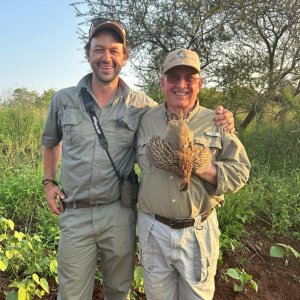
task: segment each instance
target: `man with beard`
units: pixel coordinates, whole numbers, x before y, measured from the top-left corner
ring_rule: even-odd
[[[44,176],[43,182],[48,206],[53,213],[59,215],[59,223],[61,234],[58,252],[59,252],[58,268],[59,286],[58,299],[80,300],[92,298],[97,257],[100,254],[105,299],[129,299],[128,292],[132,284],[135,252],[135,231],[136,219],[133,207],[125,207],[120,200],[120,179],[125,178],[132,172],[135,160],[134,137],[139,125],[139,119],[146,110],[157,104],[144,94],[131,90],[118,75],[128,59],[128,53],[124,23],[99,17],[92,20],[88,41],[85,47],[87,58],[93,73],[84,76],[76,86],[58,91],[54,96],[50,105],[47,118],[42,136],[43,152]],[[232,114],[221,108],[218,120],[222,123],[233,123]],[[92,99],[93,123],[85,105],[83,94]],[[63,190],[59,188],[55,179],[61,156],[62,155],[61,179]],[[100,120],[94,124],[95,119]]]

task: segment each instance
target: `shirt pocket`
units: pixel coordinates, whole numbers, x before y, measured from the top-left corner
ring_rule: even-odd
[[[138,154],[138,162],[140,169],[141,167],[142,174],[145,173],[151,173],[152,169],[152,166],[147,155],[149,140],[150,142],[150,138],[146,139],[139,141],[138,145],[137,149],[138,148],[137,152]]]
[[[193,138],[195,144],[202,145],[200,146],[208,147],[210,150],[214,159],[215,159],[218,154],[222,149],[222,141],[220,136],[214,136],[208,135],[205,133],[201,134],[203,135],[199,135]]]
[[[122,116],[123,115],[119,116],[116,122],[117,122],[117,127],[116,125],[117,131],[117,143],[122,146],[129,147],[133,146],[134,140],[134,136],[137,130],[138,126],[138,122],[133,115],[132,119],[131,117],[130,119],[129,115]]]
[[[63,141],[69,144],[75,143],[81,141],[82,134],[81,123],[82,119],[81,112],[78,108],[67,108],[63,110],[61,122],[63,135]]]

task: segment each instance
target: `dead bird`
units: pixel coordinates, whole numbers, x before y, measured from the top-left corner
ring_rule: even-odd
[[[174,173],[183,178],[183,182],[180,186],[180,191],[185,191],[188,189],[190,182],[190,177],[192,172],[201,173],[207,170],[211,162],[211,154],[209,149],[200,145],[193,144],[193,133],[184,119],[184,115],[182,109],[175,114],[173,116],[169,122],[164,138],[154,135],[151,139],[147,150],[147,154],[151,162],[158,168],[165,169]]]

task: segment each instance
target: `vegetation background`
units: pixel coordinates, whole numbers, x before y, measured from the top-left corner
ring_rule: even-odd
[[[252,165],[250,182],[236,194],[227,195],[225,207],[218,209],[219,221],[222,233],[218,285],[229,285],[243,295],[240,299],[285,299],[280,296],[265,297],[267,291],[249,271],[245,251],[229,268],[225,261],[231,253],[236,256],[245,247],[251,248],[247,239],[256,232],[256,238],[267,239],[274,248],[270,254],[283,262],[281,268],[287,268],[296,264],[297,268],[288,279],[289,286],[294,296],[286,299],[296,299],[300,292],[299,254],[300,228],[300,30],[300,3],[294,0],[248,1],[158,1],[103,0],[91,1],[85,0],[71,5],[80,20],[78,32],[83,39],[87,33],[80,30],[83,23],[98,14],[123,20],[128,28],[128,42],[132,50],[132,62],[140,79],[140,88],[154,98],[163,101],[158,87],[159,69],[165,53],[175,48],[184,47],[196,50],[202,58],[203,75],[207,84],[198,97],[202,106],[214,108],[218,103],[233,111],[239,136],[246,148]],[[43,192],[40,137],[48,105],[55,91],[47,90],[40,94],[25,88],[19,88],[0,97],[0,299],[33,299],[37,298],[54,299],[57,287],[57,249],[59,234],[56,217],[49,213]],[[137,263],[133,288],[131,294],[132,299],[143,299],[142,277],[137,252]],[[96,282],[101,282],[101,269],[96,275]],[[284,245],[276,245],[284,236]],[[254,294],[258,284],[258,295]],[[260,255],[257,246],[255,254]],[[227,297],[222,299],[239,299]]]

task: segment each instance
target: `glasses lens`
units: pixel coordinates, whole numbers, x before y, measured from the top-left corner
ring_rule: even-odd
[[[196,83],[199,78],[198,76],[194,75],[190,75],[180,76],[176,74],[169,74],[165,75],[167,79],[167,82],[171,84],[176,84],[181,81],[182,78],[187,84],[191,85],[195,83]]]

